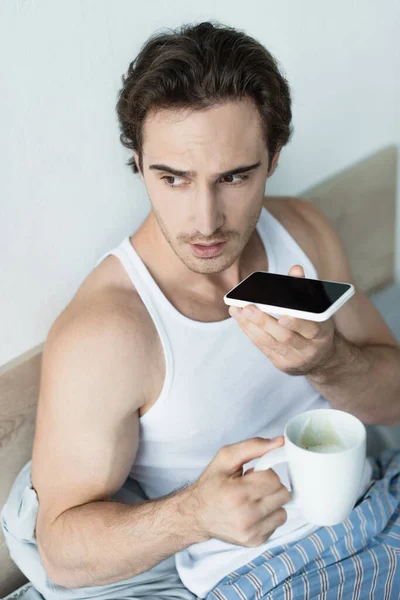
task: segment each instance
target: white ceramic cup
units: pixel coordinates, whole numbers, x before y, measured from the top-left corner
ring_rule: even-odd
[[[348,413],[333,409],[317,409],[299,414],[288,421],[284,429],[285,445],[267,453],[256,462],[254,471],[265,470],[284,462],[288,463],[289,473],[293,489],[292,498],[285,506],[293,506],[299,508],[308,522],[321,526],[332,526],[345,520],[349,515],[357,500],[364,469],[366,456],[366,429],[359,419]]]

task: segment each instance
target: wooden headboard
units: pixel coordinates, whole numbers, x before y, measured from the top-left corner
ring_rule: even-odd
[[[394,275],[394,252],[395,248],[394,233],[396,185],[396,147],[389,147],[339,173],[300,195],[311,200],[328,216],[344,241],[356,281],[364,291],[371,292],[393,281]],[[24,464],[30,459],[32,447],[36,408],[39,391],[42,344],[0,368],[0,508],[4,504],[14,479]],[[3,536],[0,531],[0,597],[19,587],[25,580],[9,557]]]

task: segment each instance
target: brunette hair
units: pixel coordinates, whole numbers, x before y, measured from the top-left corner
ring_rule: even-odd
[[[270,161],[275,153],[288,142],[292,134],[291,121],[291,100],[288,82],[280,72],[277,61],[262,44],[237,29],[217,23],[203,22],[195,25],[184,25],[176,30],[153,34],[142,47],[138,55],[130,64],[126,75],[121,76],[123,85],[118,95],[117,112],[121,134],[120,139],[124,146],[139,153],[139,170],[143,172],[142,150],[144,121],[148,112],[153,109],[168,108],[189,108],[200,110],[233,99],[249,97],[254,99],[259,112]],[[133,156],[127,163],[137,173],[138,169]]]

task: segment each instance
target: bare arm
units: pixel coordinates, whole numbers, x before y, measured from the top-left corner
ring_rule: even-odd
[[[148,569],[165,558],[204,538],[196,532],[195,517],[191,512],[190,490],[186,489],[162,499],[130,505],[110,501],[111,496],[123,485],[136,454],[138,443],[138,409],[143,402],[141,381],[143,371],[140,359],[145,350],[135,322],[123,310],[101,307],[68,319],[64,317],[53,325],[47,338],[43,355],[40,393],[32,465],[32,483],[38,495],[39,505],[36,533],[41,558],[48,574],[56,583],[68,587],[105,584],[131,577]]]
[[[387,344],[371,344],[361,347],[351,343],[343,336],[339,334],[335,336],[335,351],[329,361],[318,371],[307,377],[314,388],[330,401],[335,408],[350,412],[359,418],[366,424],[396,425],[400,423],[400,347]]]
[[[309,203],[300,201],[297,206],[312,227],[311,237],[315,240],[318,257],[315,261],[318,266],[318,276],[323,279],[353,283],[355,287],[355,295],[332,317],[337,333],[334,346],[329,360],[319,369],[308,376],[310,383],[337,408],[350,412],[368,424],[394,425],[400,423],[400,347],[378,310],[355,282],[346,252],[342,241],[326,217],[315,207]]]

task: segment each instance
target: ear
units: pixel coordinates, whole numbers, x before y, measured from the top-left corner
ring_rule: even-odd
[[[267,178],[271,177],[274,173],[278,165],[281,149],[280,149],[274,154],[273,158],[271,166],[270,166]]]
[[[139,160],[139,154],[135,151],[133,151],[135,161],[136,165],[137,168],[140,175],[142,179],[143,180],[144,180],[142,172],[140,169]]]

